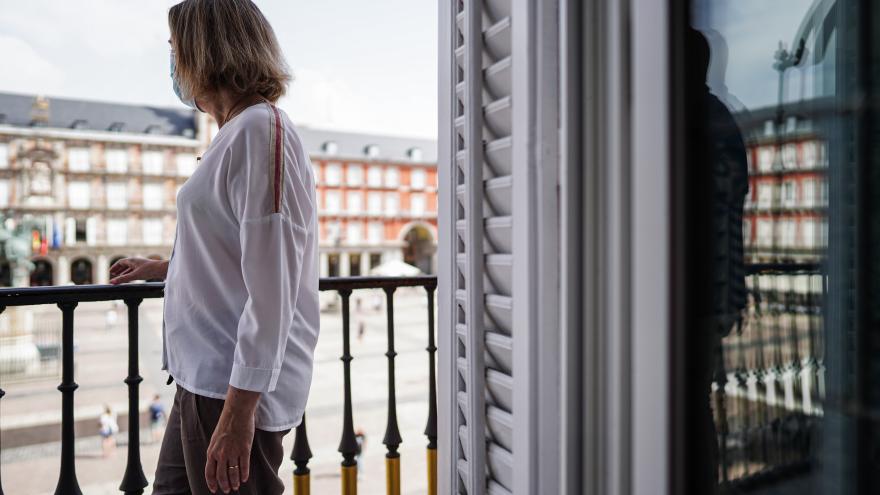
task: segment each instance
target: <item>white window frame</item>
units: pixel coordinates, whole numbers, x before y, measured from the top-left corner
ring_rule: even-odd
[[[399,215],[400,211],[400,198],[398,193],[386,193],[384,200],[384,212],[386,216],[395,216]]]
[[[381,244],[384,240],[384,223],[380,221],[371,221],[368,225],[368,233],[367,240],[369,244],[376,245]]]
[[[106,187],[107,209],[120,210],[125,209],[128,205],[128,187],[126,183],[122,182],[108,182]]]
[[[108,245],[116,246],[120,246],[128,244],[128,219],[111,218],[106,221],[106,241]]]
[[[87,209],[91,207],[91,184],[87,181],[72,181],[67,183],[67,200],[68,206],[72,209]]]
[[[417,193],[410,195],[410,214],[417,216],[422,216],[426,213],[427,209],[427,202],[426,198],[424,194]]]
[[[335,190],[325,191],[324,203],[326,213],[336,214],[342,212],[342,196],[341,191]]]
[[[5,169],[9,167],[9,147],[8,143],[0,143],[0,169]]]
[[[142,154],[142,172],[146,175],[162,175],[164,172],[164,164],[165,158],[163,152],[158,150],[145,150]]]
[[[364,167],[359,164],[349,164],[346,168],[346,185],[354,187],[359,187],[363,185],[364,179]]]
[[[770,146],[763,146],[758,148],[757,152],[758,164],[758,171],[763,172],[768,172],[772,171],[775,158],[775,149]]]
[[[0,208],[5,208],[9,206],[10,202],[10,181],[6,179],[0,179]]]
[[[346,242],[349,244],[358,244],[363,242],[363,222],[357,221],[349,221],[346,226]]]
[[[376,165],[368,167],[367,179],[367,183],[368,187],[377,188],[383,187],[384,174],[382,166],[374,166]]]
[[[363,211],[363,194],[359,191],[348,191],[346,194],[346,212],[353,214],[361,214]]]
[[[335,162],[330,162],[325,165],[324,170],[324,184],[330,186],[340,186],[342,183],[342,167],[341,163]]]
[[[142,189],[142,194],[143,208],[146,210],[158,210],[162,209],[164,201],[164,184],[148,182],[143,184]]]
[[[162,245],[164,240],[164,226],[161,218],[146,218],[142,220],[142,236],[143,244],[146,245],[153,246]]]
[[[386,168],[384,172],[384,183],[385,187],[390,188],[398,188],[400,184],[400,175],[399,171],[397,167],[392,166]]]
[[[412,168],[410,175],[410,186],[412,189],[421,190],[427,188],[427,172],[422,168]]]
[[[372,191],[368,193],[367,209],[367,213],[371,215],[378,215],[382,214],[383,210],[383,194],[379,192]]]
[[[86,172],[90,170],[91,166],[91,150],[87,147],[73,147],[68,149],[68,170],[74,172]]]
[[[107,148],[105,151],[105,165],[107,173],[118,173],[123,174],[128,172],[129,158],[128,150],[121,148]]]

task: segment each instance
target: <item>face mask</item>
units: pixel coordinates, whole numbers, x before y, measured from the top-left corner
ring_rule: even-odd
[[[170,55],[170,64],[171,76],[173,84],[173,90],[183,104],[195,110],[201,111],[196,102],[194,97],[190,96],[185,98],[182,93],[180,86],[176,77],[175,71],[176,67],[174,50]]]

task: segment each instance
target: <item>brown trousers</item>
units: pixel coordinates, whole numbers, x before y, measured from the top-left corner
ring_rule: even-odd
[[[223,408],[224,401],[194,394],[178,386],[162,443],[153,488],[153,495],[210,495],[204,473],[207,460],[207,449]],[[243,495],[281,495],[284,491],[284,485],[277,473],[283,458],[282,438],[289,431],[275,432],[256,430],[253,442],[250,460],[250,479],[236,493]]]

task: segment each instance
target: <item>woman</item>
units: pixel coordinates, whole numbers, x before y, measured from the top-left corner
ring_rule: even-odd
[[[311,164],[289,119],[274,104],[284,93],[290,77],[271,26],[250,0],[186,0],[169,10],[172,86],[183,102],[213,116],[220,128],[197,168],[177,194],[177,235],[169,262],[125,258],[111,268],[112,284],[161,278],[166,280],[164,319],[164,366],[178,386],[160,452],[153,494],[203,493],[236,490],[243,494],[280,494],[285,490],[277,472],[283,456],[281,438],[301,421],[310,385],[319,321],[315,187]]]
[[[118,432],[118,425],[115,418],[115,415],[109,405],[104,405],[104,411],[99,418],[99,431],[102,441],[102,454],[105,459],[115,454],[116,442],[115,436]]]

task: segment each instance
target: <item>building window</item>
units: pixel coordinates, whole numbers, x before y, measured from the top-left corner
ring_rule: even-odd
[[[783,183],[782,188],[782,198],[783,206],[788,208],[796,206],[797,184],[792,180],[788,180]]]
[[[368,242],[371,244],[379,244],[383,242],[384,238],[384,224],[381,222],[370,222],[368,228]]]
[[[385,170],[385,186],[391,188],[397,188],[399,185],[399,172],[397,168],[393,167],[389,167],[389,168]]]
[[[756,238],[757,244],[761,247],[770,247],[773,242],[773,225],[772,221],[764,219],[759,219],[757,222],[757,227]]]
[[[744,246],[748,247],[752,245],[753,241],[752,234],[752,222],[748,219],[743,219],[743,242]]]
[[[361,243],[362,239],[363,226],[361,222],[348,222],[346,230],[346,241],[351,244]]]
[[[378,166],[369,166],[367,181],[369,187],[375,187],[377,188],[382,187],[382,183],[383,173],[382,168]]]
[[[321,184],[321,176],[320,171],[321,173],[320,167],[318,164],[314,163],[313,162],[312,167],[314,179],[316,184]]]
[[[87,148],[71,148],[68,152],[68,170],[76,172],[84,172],[90,170],[90,150]]]
[[[791,248],[795,246],[796,236],[796,223],[792,220],[785,220],[780,222],[779,223],[779,246],[786,248]]]
[[[107,207],[111,209],[125,209],[128,203],[127,198],[127,187],[125,183],[107,183]]]
[[[109,219],[107,222],[107,244],[117,246],[126,245],[128,240],[127,235],[128,222],[124,219]]]
[[[349,276],[360,276],[361,274],[360,266],[361,262],[361,255],[358,253],[351,253],[349,256]]]
[[[362,165],[349,165],[347,168],[347,186],[360,187],[363,183],[363,177],[364,173]]]
[[[157,210],[162,208],[163,203],[162,184],[152,183],[143,184],[143,208],[149,210]]]
[[[0,207],[4,208],[9,205],[9,180],[0,180]]]
[[[0,143],[0,168],[8,168],[9,164],[9,146],[5,143]]]
[[[424,189],[426,185],[426,174],[424,169],[418,168],[411,171],[410,180],[410,184],[411,188],[416,189]]]
[[[325,195],[324,199],[326,212],[334,214],[341,212],[341,195],[339,191],[325,191]]]
[[[803,167],[807,169],[812,169],[816,168],[817,164],[817,150],[816,143],[812,141],[809,141],[802,144],[803,163]]]
[[[68,204],[70,208],[86,209],[90,207],[91,192],[90,191],[90,183],[83,181],[75,181],[68,184]]]
[[[340,265],[340,259],[339,254],[332,253],[328,255],[328,268],[327,272],[329,277],[338,277],[340,273],[339,269]]]
[[[339,222],[333,221],[326,224],[327,241],[333,244],[338,244],[341,239],[341,227]]]
[[[362,192],[350,191],[347,194],[347,210],[349,213],[358,214],[362,212],[363,208],[363,197],[361,193]]]
[[[144,174],[151,175],[161,175],[164,171],[164,162],[163,153],[160,151],[145,151],[143,154],[143,162],[142,166]]]
[[[816,183],[814,179],[805,179],[802,184],[802,205],[805,207],[814,207],[816,204]]]
[[[153,218],[143,219],[143,241],[145,245],[161,245],[163,240],[163,227],[161,219]]]
[[[773,167],[773,163],[775,155],[773,147],[763,147],[758,149],[758,165],[759,171],[763,172],[767,172],[771,171]]]
[[[786,144],[782,150],[782,154],[783,164],[786,169],[794,169],[798,167],[797,158],[797,148],[796,144]]]
[[[105,153],[106,165],[107,172],[114,173],[126,173],[128,168],[128,152],[123,149],[107,149]]]
[[[342,180],[341,175],[341,164],[337,163],[328,163],[325,167],[324,176],[326,186],[327,185],[333,186],[337,186],[341,185]]]
[[[365,147],[364,151],[365,155],[369,158],[376,158],[380,155],[380,150],[379,146],[374,144],[370,144]]]
[[[766,183],[759,183],[757,187],[758,199],[758,208],[768,208],[771,206],[773,197],[773,191],[772,184]]]
[[[425,211],[425,196],[422,194],[412,194],[410,197],[410,213],[414,215],[423,215]]]
[[[369,214],[374,215],[378,215],[382,213],[382,193],[376,192],[369,192],[368,195],[368,210]]]
[[[188,177],[192,175],[196,169],[197,163],[195,155],[188,153],[179,153],[176,158],[177,171],[179,176]]]
[[[381,265],[382,261],[382,254],[380,253],[370,253],[369,262],[370,269],[372,269]]]
[[[386,215],[393,216],[399,214],[399,196],[395,193],[388,193],[385,198],[385,211]]]

